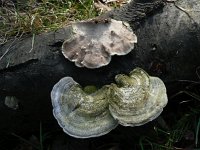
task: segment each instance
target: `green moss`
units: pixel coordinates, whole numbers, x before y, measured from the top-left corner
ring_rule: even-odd
[[[85,86],[83,90],[84,90],[84,92],[88,93],[86,94],[91,94],[97,91],[97,90],[96,86],[92,85],[87,85],[89,86]]]

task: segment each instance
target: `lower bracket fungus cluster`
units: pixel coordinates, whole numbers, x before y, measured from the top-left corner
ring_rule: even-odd
[[[120,74],[115,77],[116,84],[112,83],[112,84],[103,86],[102,88],[90,93],[85,92],[81,86],[70,77],[66,77],[61,79],[53,88],[51,93],[51,97],[53,106],[53,113],[59,124],[63,129],[66,133],[74,137],[80,138],[84,138],[97,137],[106,134],[116,127],[119,123],[124,126],[137,126],[142,125],[154,119],[160,115],[163,109],[166,105],[168,100],[165,86],[161,79],[154,77],[149,76],[145,71],[139,68],[135,68],[129,75]]]
[[[73,23],[68,26],[71,30],[71,34],[64,42],[62,46],[62,52],[65,57],[69,60],[76,63],[74,64],[79,67],[94,68],[98,68],[107,65],[111,60],[111,55],[125,55],[131,51],[134,47],[134,44],[137,43],[137,38],[130,27],[128,23],[123,22],[112,19],[92,19],[90,20],[82,21]]]

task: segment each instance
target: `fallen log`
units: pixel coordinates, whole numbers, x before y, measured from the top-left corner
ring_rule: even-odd
[[[160,77],[166,83],[168,91],[178,90],[177,85],[174,89],[174,82],[182,80],[198,80],[198,70],[200,63],[200,10],[200,4],[199,0],[185,1],[187,0],[180,0],[176,2],[164,2],[161,0],[149,0],[148,2],[143,0],[136,0],[119,9],[107,13],[100,18],[113,18],[117,20],[127,21],[131,26],[138,38],[138,42],[135,48],[128,55],[122,56],[114,56],[110,64],[104,67],[97,69],[93,69],[79,68],[62,56],[61,49],[62,44],[70,32],[68,26],[56,31],[40,34],[40,35],[24,37],[20,39],[14,39],[7,43],[0,46],[0,106],[0,119],[2,123],[0,125],[0,131],[19,132],[34,131],[39,125],[40,121],[47,124],[52,124],[48,127],[58,126],[53,118],[50,97],[50,92],[54,84],[60,79],[65,76],[71,76],[83,86],[92,84],[99,86],[113,82],[115,75],[121,73],[127,73],[136,67],[141,67],[151,75]],[[5,106],[5,96],[15,96],[19,101],[19,107],[15,110],[9,108]]]

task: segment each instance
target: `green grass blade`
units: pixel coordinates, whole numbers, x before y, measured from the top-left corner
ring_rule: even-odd
[[[199,118],[196,130],[195,142],[196,148],[198,145],[199,137],[198,139],[199,135],[200,123],[200,116]]]
[[[40,121],[40,150],[43,150],[43,141],[42,128],[42,123]]]

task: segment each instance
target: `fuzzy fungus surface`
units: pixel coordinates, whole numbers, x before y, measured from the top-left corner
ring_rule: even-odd
[[[104,19],[100,20],[95,19],[91,20],[83,21],[72,23],[70,26],[72,32],[70,37],[63,42],[62,48],[62,52],[65,57],[69,60],[75,63],[76,66],[81,67],[91,68],[92,69],[101,67],[107,65],[111,60],[111,55],[126,55],[134,48],[134,44],[137,43],[137,38],[128,24],[124,22],[111,19]]]

